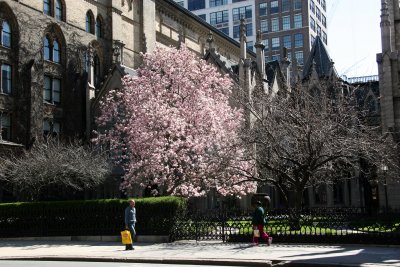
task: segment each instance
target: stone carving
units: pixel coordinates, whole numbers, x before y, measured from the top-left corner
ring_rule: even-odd
[[[208,37],[206,41],[207,41],[209,48],[210,49],[214,48],[213,47],[214,38],[213,35],[212,31],[210,30],[208,34]]]
[[[125,6],[125,2],[127,2],[128,6],[128,10],[131,11],[132,9],[133,0],[121,0],[121,6]]]
[[[123,53],[123,48],[125,45],[124,43],[119,40],[114,40],[113,45],[113,63],[118,63],[122,64],[123,58],[122,59]]]

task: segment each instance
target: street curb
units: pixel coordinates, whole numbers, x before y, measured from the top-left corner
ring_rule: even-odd
[[[392,267],[395,265],[387,264],[375,264],[377,263],[369,264],[358,264],[338,263],[327,263],[319,262],[321,263],[316,262],[296,261],[276,261],[272,260],[272,266],[275,267],[374,267],[378,266],[381,267]]]
[[[0,262],[4,260],[37,261],[61,261],[84,262],[110,262],[133,263],[143,263],[166,264],[170,264],[203,265],[226,266],[270,267],[273,266],[271,261],[265,260],[266,261],[254,260],[245,260],[223,259],[217,259],[213,258],[205,259],[191,259],[169,258],[150,259],[148,258],[117,258],[109,257],[105,258],[101,257],[75,257],[40,256],[36,257],[1,257]]]
[[[386,266],[390,267],[394,265],[380,264],[379,265],[363,264],[326,263],[295,261],[282,261],[274,260],[270,261],[250,260],[219,259],[214,258],[204,259],[190,259],[168,258],[151,259],[147,258],[134,258],[92,257],[72,257],[44,256],[40,256],[36,257],[1,257],[0,262],[5,260],[14,261],[57,261],[80,262],[109,262],[132,263],[152,263],[156,264],[199,265],[224,266],[270,267],[364,267],[378,266],[382,267]]]

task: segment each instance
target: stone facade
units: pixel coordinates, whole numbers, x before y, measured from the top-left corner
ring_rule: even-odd
[[[379,75],[379,85],[381,93],[381,104],[382,110],[381,114],[383,131],[400,132],[400,105],[399,70],[398,63],[399,65],[400,35],[398,34],[400,25],[398,21],[400,18],[400,13],[399,2],[396,0],[382,0],[381,19],[381,31],[382,53],[377,54],[377,59]]]
[[[400,89],[399,85],[400,79],[399,73],[400,53],[400,9],[398,0],[381,0],[381,34],[382,52],[377,55],[379,81],[381,116],[381,124],[383,133],[391,132],[399,142],[400,138]],[[379,190],[382,195],[386,188],[388,198],[387,202],[389,207],[400,206],[400,195],[395,193],[399,190],[399,185],[387,176],[387,186],[381,186]]]
[[[91,106],[96,100],[100,91],[108,90],[103,82],[109,79],[110,72],[115,64],[119,64],[124,69],[134,69],[140,65],[140,52],[151,52],[157,44],[179,46],[182,42],[201,57],[206,53],[206,39],[210,30],[214,32],[214,46],[219,54],[237,62],[239,58],[239,45],[173,2],[157,0],[139,1],[126,0],[118,1],[104,0],[100,1],[78,0],[47,1],[3,0],[0,4],[0,23],[3,39],[0,48],[0,61],[2,68],[2,85],[0,93],[0,110],[4,139],[28,147],[37,139],[43,137],[43,131],[69,136],[79,136],[89,138],[91,130],[92,111]]]
[[[200,57],[205,55],[208,47],[207,41],[210,31],[213,35],[213,47],[218,55],[237,63],[240,58],[240,45],[171,0],[148,0],[144,1],[122,0],[102,0],[98,1],[84,0],[46,0],[42,1],[18,0],[0,0],[0,68],[0,126],[2,134],[0,140],[0,149],[7,151],[15,146],[28,148],[45,134],[52,134],[67,137],[78,137],[89,140],[93,129],[93,123],[98,101],[108,90],[121,88],[121,77],[127,74],[133,74],[141,61],[140,53],[152,51],[156,45],[180,47],[183,43]],[[256,55],[248,50],[247,57],[253,59]]]

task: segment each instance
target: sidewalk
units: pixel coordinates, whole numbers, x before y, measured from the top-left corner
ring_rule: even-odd
[[[46,260],[101,261],[184,264],[195,264],[249,266],[369,266],[400,266],[400,246],[369,246],[347,245],[341,246],[294,244],[273,244],[269,247],[265,245],[255,246],[248,244],[237,243],[205,242],[183,241],[171,243],[134,243],[135,251],[125,251],[122,244],[114,242],[93,242],[55,241],[28,241],[0,240],[0,260],[21,259]]]

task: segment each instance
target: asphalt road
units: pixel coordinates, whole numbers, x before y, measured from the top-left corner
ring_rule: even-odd
[[[4,261],[0,260],[0,267],[28,267],[26,266],[33,267],[199,267],[199,265],[180,265],[166,264],[144,263],[132,263],[110,262],[82,262],[60,261],[19,261],[15,260],[11,261]],[[201,265],[201,267],[216,267],[213,265]]]

